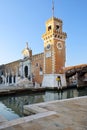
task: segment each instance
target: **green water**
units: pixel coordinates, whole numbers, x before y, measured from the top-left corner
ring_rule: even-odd
[[[51,101],[55,100],[59,100],[71,98],[82,96],[83,96],[87,95],[87,88],[85,88],[80,90],[75,89],[65,90],[60,92],[54,91],[47,91],[44,93],[33,94],[31,95],[27,93],[28,94],[22,94],[14,96],[8,96],[0,97],[0,115],[4,116],[7,120],[11,120],[21,117],[25,116],[23,114],[23,105],[25,105],[37,103]]]

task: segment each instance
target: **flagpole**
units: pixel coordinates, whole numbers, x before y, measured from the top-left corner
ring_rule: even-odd
[[[52,15],[54,18],[54,0],[52,0]]]

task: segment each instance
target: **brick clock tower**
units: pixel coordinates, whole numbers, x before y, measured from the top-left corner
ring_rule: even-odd
[[[53,16],[53,17],[48,20],[47,19],[46,26],[46,31],[42,36],[42,37],[44,41],[44,75],[43,79],[42,86],[47,87],[57,87],[58,85],[57,81],[56,80],[56,79],[59,75],[61,79],[62,86],[66,86],[66,82],[65,77],[64,70],[66,58],[65,47],[66,49],[65,44],[65,40],[67,36],[67,34],[62,31],[62,20],[59,19]]]

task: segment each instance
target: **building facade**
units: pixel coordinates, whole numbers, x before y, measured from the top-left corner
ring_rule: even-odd
[[[55,88],[57,85],[58,87],[56,79],[59,75],[62,81],[63,85],[66,85],[65,81],[65,77],[64,72],[63,70],[65,66],[66,56],[65,46],[65,42],[67,35],[67,34],[62,31],[62,27],[63,25],[62,20],[59,19],[55,17],[53,17],[46,21],[46,31],[42,36],[44,43],[44,52],[40,53],[41,54],[32,55],[32,50],[28,47],[28,43],[26,43],[26,47],[25,48],[22,52],[23,56],[24,56],[23,59],[19,60],[6,64],[0,66],[0,83],[2,83],[6,85],[12,84],[16,84],[17,83],[19,78],[21,79],[26,78],[31,81],[36,83],[37,84],[44,86],[48,86],[52,84]],[[54,79],[55,80],[55,84],[54,81]],[[51,82],[52,80],[53,82]],[[48,83],[49,82],[51,83]]]

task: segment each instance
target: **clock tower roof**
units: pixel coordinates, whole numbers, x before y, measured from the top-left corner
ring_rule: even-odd
[[[47,24],[52,21],[52,22],[55,21],[62,23],[62,20],[56,17],[53,17],[49,18],[46,22]]]

